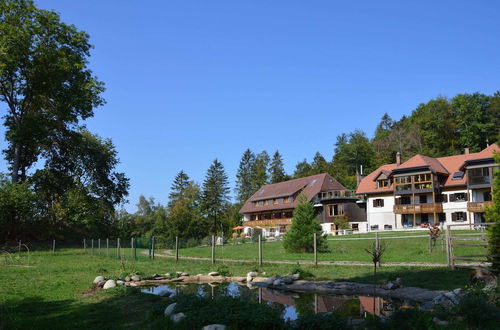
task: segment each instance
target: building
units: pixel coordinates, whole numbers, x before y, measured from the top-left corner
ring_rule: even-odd
[[[346,217],[350,226],[354,231],[366,231],[366,212],[363,204],[357,203],[358,199],[354,193],[346,188],[328,174],[320,174],[311,176],[263,186],[244,204],[240,212],[243,217],[243,224],[247,234],[254,228],[262,229],[264,236],[279,236],[285,233],[291,224],[298,195],[303,192],[314,205],[317,211],[317,219],[325,233],[334,233],[338,228],[334,221],[340,217]]]
[[[383,165],[362,179],[359,184],[356,193],[365,197],[367,204],[367,217],[369,230],[381,230],[425,227],[431,224],[463,224],[470,227],[485,221],[484,216],[485,206],[491,203],[493,178],[494,169],[498,167],[493,158],[494,152],[500,151],[498,144],[494,144],[479,152],[470,154],[467,148],[464,154],[435,158],[425,156],[418,154],[401,164],[399,153],[396,157],[396,163]]]

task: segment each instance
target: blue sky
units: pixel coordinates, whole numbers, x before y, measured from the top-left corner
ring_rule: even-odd
[[[128,210],[133,212],[139,195],[153,196],[160,202],[166,202],[170,184],[178,171],[183,169],[195,180],[201,183],[212,160],[218,158],[226,168],[233,189],[236,170],[243,151],[247,148],[257,152],[279,150],[285,158],[287,172],[292,172],[297,162],[313,156],[317,150],[331,160],[336,135],[361,128],[371,136],[382,115],[386,112],[396,119],[411,112],[417,105],[439,95],[452,96],[458,93],[477,91],[490,94],[500,88],[500,41],[500,1],[259,1],[149,1],[115,0],[97,1],[37,0],[38,7],[59,11],[64,21],[88,32],[94,45],[90,65],[95,74],[106,83],[106,105],[95,110],[95,117],[86,122],[91,131],[112,139],[117,148],[121,162],[119,167],[131,180]],[[6,171],[6,164],[1,162],[0,171]]]

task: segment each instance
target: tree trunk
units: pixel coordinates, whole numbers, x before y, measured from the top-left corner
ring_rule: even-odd
[[[20,164],[20,148],[17,142],[14,148],[14,158],[12,168],[12,183],[17,183],[18,181],[18,175]]]

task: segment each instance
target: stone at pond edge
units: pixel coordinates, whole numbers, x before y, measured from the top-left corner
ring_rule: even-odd
[[[116,281],[117,285],[124,285],[125,282],[122,280],[118,280]]]
[[[98,276],[94,279],[93,283],[96,284],[100,282],[105,280],[105,277],[103,276]]]
[[[172,314],[177,304],[178,303],[173,303],[169,305],[168,305],[165,310],[164,313],[165,316],[168,316]]]
[[[253,278],[253,277],[257,277],[258,275],[258,273],[253,271],[252,272],[248,272],[247,275],[248,278],[249,276]]]
[[[292,274],[291,277],[293,280],[299,280],[300,278],[300,274],[296,273],[297,274]]]
[[[127,275],[124,280],[126,281],[124,282],[130,282],[131,280],[130,276]]]
[[[102,288],[107,281],[105,280],[101,281],[96,284],[97,287]]]
[[[185,316],[185,314],[181,312],[182,313],[178,313],[171,316],[170,319],[175,323],[177,323],[181,321]]]
[[[202,328],[202,330],[225,330],[226,328],[226,326],[222,324],[210,324],[212,325],[207,325]]]
[[[131,277],[131,281],[140,281],[141,280],[140,276],[136,275],[134,275]]]
[[[189,273],[185,272],[183,272],[179,275],[184,276],[189,276]]]
[[[116,283],[115,281],[110,279],[111,280],[106,281],[103,287],[104,290],[116,287]]]
[[[219,276],[219,273],[215,271],[213,272],[208,273],[209,276]]]

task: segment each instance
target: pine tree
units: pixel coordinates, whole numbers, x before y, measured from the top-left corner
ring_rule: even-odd
[[[269,175],[271,179],[271,183],[278,183],[286,180],[287,178],[286,171],[285,173],[283,159],[279,151],[276,151],[273,156],[269,170]]]
[[[496,262],[492,264],[492,268],[497,272],[500,272],[500,212],[500,170],[496,169],[494,177],[492,198],[493,204],[486,209],[485,216],[487,222],[495,224],[488,227],[488,232],[489,252],[491,260]],[[498,153],[494,156],[496,163],[500,165],[500,153]]]
[[[314,155],[313,161],[311,165],[312,171],[311,173],[312,175],[324,173],[328,172],[328,163],[325,159],[321,154],[320,152],[316,152],[315,157]]]
[[[236,197],[240,204],[242,204],[251,197],[254,192],[253,184],[253,180],[255,163],[255,154],[248,148],[243,154],[239,166],[236,177],[236,187],[235,191],[237,197]]]
[[[176,176],[170,188],[171,191],[169,195],[169,207],[171,207],[175,201],[176,201],[182,198],[186,190],[190,185],[191,183],[189,179],[189,177],[182,169]]]
[[[268,174],[268,169],[270,158],[266,151],[263,151],[257,155],[255,162],[253,177],[252,184],[253,188],[253,192],[257,191],[261,186],[268,184],[269,179]]]
[[[214,235],[217,231],[220,222],[221,216],[223,214],[229,203],[229,188],[228,179],[223,166],[216,158],[208,170],[203,184],[203,188],[201,205],[204,213],[211,224],[210,230]]]
[[[317,233],[317,252],[328,252],[328,247],[326,239],[326,235],[322,234],[321,226],[316,219],[316,215],[313,204],[309,202],[306,195],[302,193],[298,198],[298,203],[295,209],[291,227],[284,237],[283,246],[287,252],[298,253],[309,253],[313,252],[313,234]]]
[[[296,166],[293,177],[296,178],[300,178],[310,176],[312,173],[312,168],[310,164],[308,163],[306,159],[303,160],[303,161],[296,164]]]

